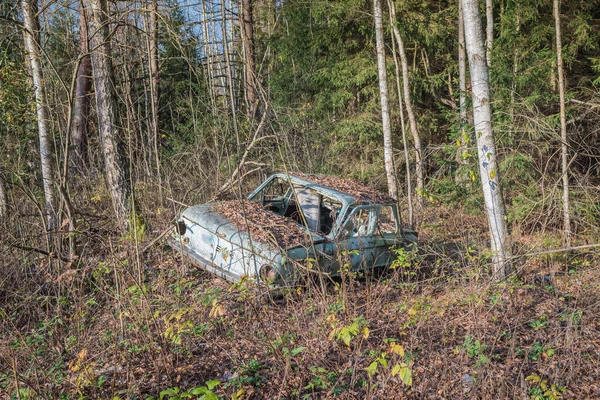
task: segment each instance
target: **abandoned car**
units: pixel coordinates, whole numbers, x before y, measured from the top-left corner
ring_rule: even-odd
[[[181,252],[202,268],[232,282],[237,282],[245,278],[267,283],[274,286],[295,285],[301,277],[315,272],[333,276],[340,274],[340,266],[357,271],[390,265],[394,258],[394,248],[409,246],[417,240],[416,232],[400,229],[396,200],[353,180],[329,176],[279,173],[268,178],[245,200],[236,200],[192,206],[184,210],[169,241],[172,246]]]

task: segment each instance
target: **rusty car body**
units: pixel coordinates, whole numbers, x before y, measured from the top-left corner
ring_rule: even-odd
[[[202,268],[232,282],[250,279],[276,286],[295,285],[308,270],[332,276],[338,275],[342,265],[352,272],[390,265],[395,257],[393,248],[410,246],[418,240],[415,231],[400,229],[396,200],[353,180],[313,175],[278,173],[269,177],[244,200],[205,204],[190,207],[184,210],[177,224],[176,231],[169,239],[170,244]]]

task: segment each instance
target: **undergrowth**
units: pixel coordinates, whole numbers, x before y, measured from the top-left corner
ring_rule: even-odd
[[[398,251],[398,260],[389,270],[363,274],[346,274],[323,285],[313,281],[275,297],[247,282],[233,285],[197,269],[161,241],[142,254],[145,243],[121,237],[107,227],[80,233],[80,258],[70,262],[4,246],[2,266],[5,272],[0,289],[0,390],[10,399],[64,398],[174,399],[371,398],[592,398],[600,395],[599,358],[598,259],[590,255],[544,256],[517,261],[517,273],[504,283],[494,284],[489,279],[485,221],[476,216],[439,207],[428,211],[421,225],[421,242],[415,251]],[[146,213],[155,233],[169,224],[170,213]],[[522,236],[514,248],[531,248],[538,239]]]

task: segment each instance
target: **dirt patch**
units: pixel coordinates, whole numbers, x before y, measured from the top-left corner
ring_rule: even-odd
[[[307,234],[293,219],[280,216],[266,209],[260,204],[256,202],[248,200],[229,200],[213,206],[213,210],[228,219],[237,229],[248,232],[254,241],[271,244],[284,248],[292,247],[306,243],[309,238]]]
[[[355,180],[347,178],[342,178],[326,175],[314,175],[294,172],[292,175],[304,180],[310,181],[319,185],[326,186],[335,190],[346,193],[354,197],[357,202],[369,204],[380,203],[388,204],[397,202],[396,200],[390,196],[375,189],[369,187]]]

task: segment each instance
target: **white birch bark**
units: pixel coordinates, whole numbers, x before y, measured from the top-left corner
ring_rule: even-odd
[[[562,48],[560,21],[560,0],[553,0],[553,7],[555,23],[558,83],[560,107],[561,150],[562,181],[563,185],[563,192],[562,196],[563,204],[564,234],[566,247],[571,247],[571,228],[569,202],[569,184],[568,161],[568,148],[567,137],[566,116],[565,93],[564,71],[563,67]]]
[[[373,0],[374,8],[374,14],[376,37],[376,45],[379,83],[383,133],[384,143],[384,161],[388,186],[388,192],[391,197],[398,198],[398,194],[395,173],[391,132],[391,127],[389,103],[388,97],[387,76],[383,33],[382,12],[380,0]]]
[[[493,42],[494,27],[493,22],[493,0],[486,0],[486,56],[488,68],[491,67],[491,63]]]
[[[45,203],[45,209],[47,220],[47,230],[54,230],[56,221],[54,206],[55,202],[53,193],[51,140],[48,123],[49,118],[49,114],[45,90],[40,47],[39,46],[39,21],[36,14],[37,10],[37,0],[22,0],[21,3],[23,15],[24,33],[24,43],[31,72],[32,72],[35,96],[40,150],[41,170]]]
[[[475,134],[477,139],[479,170],[490,232],[493,269],[493,276],[497,281],[506,278],[510,271],[509,259],[510,251],[508,233],[505,215],[505,206],[502,196],[492,124],[492,117],[490,101],[489,74],[486,62],[484,41],[478,4],[478,0],[462,0],[466,45],[471,75]]]

